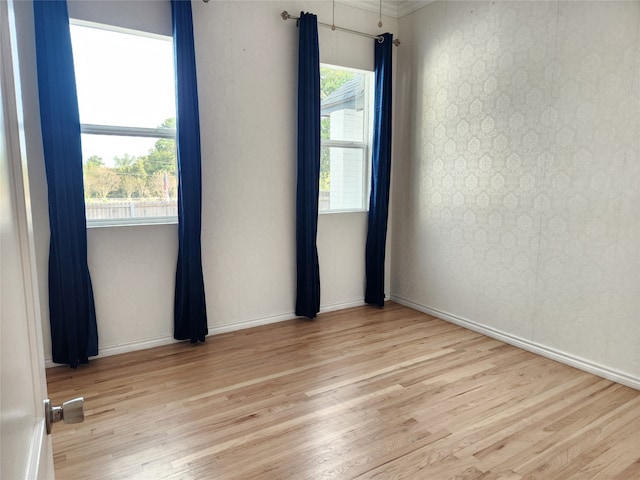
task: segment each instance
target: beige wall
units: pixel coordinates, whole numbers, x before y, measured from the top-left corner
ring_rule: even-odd
[[[405,303],[632,385],[640,385],[640,232],[639,32],[640,6],[637,2],[435,2],[398,21],[385,17],[385,30],[398,31],[403,43],[394,53],[398,55],[393,187],[392,264],[390,293]],[[294,254],[296,27],[279,19],[282,9],[294,14],[307,9],[318,13],[321,21],[331,22],[331,2],[197,2],[193,2],[200,99],[203,157],[203,260],[210,329],[214,333],[293,317],[295,277]],[[93,229],[89,231],[89,260],[94,283],[102,353],[113,353],[172,341],[173,290],[177,236],[175,225]],[[365,214],[320,215],[318,242],[322,283],[322,309],[332,309],[363,302]],[[48,331],[46,288],[48,221],[37,106],[31,3],[17,2],[27,145],[45,338]],[[370,41],[320,28],[321,61],[358,68],[373,68]],[[336,3],[336,16],[342,26],[375,32],[376,15]],[[161,14],[154,21],[167,23]]]
[[[640,386],[640,151],[639,119],[640,2],[499,2],[435,2],[400,20],[399,28],[404,42],[399,52],[397,79],[399,116],[396,123],[394,181],[392,295],[403,302],[635,386]]]
[[[193,1],[194,29],[199,88],[202,145],[203,205],[202,253],[210,333],[215,333],[294,317],[295,291],[295,178],[297,63],[297,30],[294,21],[284,22],[279,15],[283,9],[297,16],[301,10],[317,13],[320,21],[331,22],[331,1],[211,1]],[[173,330],[173,294],[177,245],[177,225],[93,228],[88,231],[89,263],[94,287],[101,354],[115,353],[171,342]],[[320,215],[318,239],[321,279],[321,310],[327,310],[364,303],[364,251],[367,213]],[[17,2],[30,176],[32,194],[46,356],[50,358],[47,287],[48,220],[45,177],[39,126],[31,2]],[[170,32],[168,2],[88,2],[70,0],[70,14],[93,21],[115,14],[114,21],[131,28],[140,28],[149,19],[157,33]],[[321,62],[373,70],[373,40],[320,28]],[[397,20],[384,17],[385,29],[377,30],[378,15],[336,3],[336,24],[370,32],[395,31]]]

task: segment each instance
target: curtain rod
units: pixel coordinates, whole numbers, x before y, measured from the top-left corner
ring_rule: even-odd
[[[369,34],[362,32],[333,25],[321,22],[318,22],[318,25],[329,28],[333,30],[337,30],[370,38],[377,40],[380,44],[384,42],[384,37],[380,35],[375,35]],[[281,13],[282,20],[299,20],[299,17],[294,16],[290,15],[286,10]],[[400,40],[396,39],[392,42],[395,46],[399,46],[401,44]]]

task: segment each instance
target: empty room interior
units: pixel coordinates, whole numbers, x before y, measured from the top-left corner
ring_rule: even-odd
[[[84,397],[84,422],[54,425],[50,438],[56,479],[545,479],[640,479],[640,1],[192,0],[75,0],[42,2],[3,0],[10,27],[20,148],[24,156],[37,320],[49,398],[55,406],[76,397]],[[54,120],[68,86],[73,84],[74,141],[56,139],[65,121]]]

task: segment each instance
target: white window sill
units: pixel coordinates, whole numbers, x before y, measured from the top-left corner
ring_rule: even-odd
[[[118,227],[138,226],[155,225],[178,225],[178,217],[149,217],[147,218],[112,219],[104,220],[87,220],[87,229],[97,228]]]
[[[346,209],[344,210],[331,210],[319,211],[318,214],[321,215],[337,214],[352,213],[368,213],[369,209]]]

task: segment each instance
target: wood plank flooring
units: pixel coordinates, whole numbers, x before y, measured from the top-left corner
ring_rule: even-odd
[[[47,371],[50,398],[57,404],[81,394],[86,398],[86,420],[80,425],[54,425],[53,442],[57,480],[92,479],[428,479],[600,479],[623,480],[640,479],[640,392],[580,371],[390,302],[385,308],[361,307],[320,315],[316,321],[296,320],[209,337],[203,345],[183,343],[99,359],[75,370],[60,366]]]

